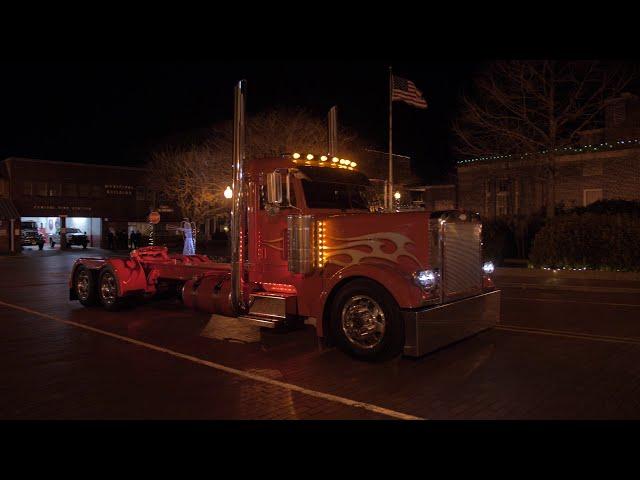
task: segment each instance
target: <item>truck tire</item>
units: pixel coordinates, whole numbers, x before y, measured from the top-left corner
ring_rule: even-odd
[[[83,249],[86,249],[87,247],[87,243],[83,243],[82,245]]]
[[[97,302],[95,274],[89,269],[81,265],[76,270],[74,277],[74,281],[73,288],[75,289],[75,293],[80,303],[85,306],[94,306]]]
[[[40,243],[39,245],[38,243],[38,248],[39,250],[43,250],[44,246],[44,243]]]
[[[107,266],[100,271],[98,282],[97,295],[100,302],[105,309],[109,311],[116,311],[122,308],[124,304],[124,299],[118,296],[117,278],[112,268]]]
[[[374,361],[390,359],[400,354],[404,345],[405,336],[404,327],[397,302],[387,290],[376,282],[364,278],[354,280],[343,286],[337,293],[333,300],[330,312],[331,332],[332,338],[340,349],[359,359]]]
[[[51,240],[50,238],[50,247],[53,248],[55,247],[55,243],[52,238]]]

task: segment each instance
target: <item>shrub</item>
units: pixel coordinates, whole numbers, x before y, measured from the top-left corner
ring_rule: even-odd
[[[609,201],[579,209],[575,209],[570,213],[557,216],[547,222],[545,226],[536,235],[530,255],[530,259],[533,265],[539,267],[564,268],[581,268],[607,270],[640,270],[640,215],[634,213],[633,205],[620,205]],[[610,213],[622,208],[625,213]]]
[[[526,216],[521,215],[512,217],[500,217],[496,219],[483,222],[483,252],[486,259],[491,260],[497,265],[502,265],[504,258],[519,258],[524,259],[528,258],[529,253],[534,237],[544,223],[544,217],[538,214]]]

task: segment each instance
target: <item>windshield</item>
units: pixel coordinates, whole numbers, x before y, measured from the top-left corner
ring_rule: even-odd
[[[304,166],[299,168],[303,188],[308,208],[327,209],[337,209],[344,210],[349,209],[370,211],[370,201],[372,194],[372,187],[366,176],[359,172],[323,167]]]
[[[32,222],[21,222],[21,229],[37,229],[37,225],[36,222],[30,221]]]
[[[66,231],[68,233],[80,233],[80,230],[76,228],[67,228]]]

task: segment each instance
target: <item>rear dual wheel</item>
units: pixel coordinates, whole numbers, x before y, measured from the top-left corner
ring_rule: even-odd
[[[117,279],[115,273],[112,268],[107,266],[101,270],[98,280],[98,297],[103,307],[109,311],[116,311],[120,309],[124,306],[124,299],[118,295]]]
[[[97,302],[95,274],[89,269],[81,265],[76,271],[74,278],[74,286],[76,295],[81,304],[85,306],[94,306]]]
[[[99,274],[81,265],[76,271],[74,278],[74,287],[76,296],[82,305],[87,306],[92,306],[100,303],[106,310],[113,311],[119,310],[124,304],[124,299],[118,296],[118,289],[116,276],[111,267],[106,267],[101,270]]]

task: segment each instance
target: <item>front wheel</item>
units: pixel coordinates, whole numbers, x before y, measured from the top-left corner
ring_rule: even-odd
[[[399,308],[395,300],[387,290],[376,282],[366,279],[357,279],[347,284],[339,291],[334,299],[331,309],[331,333],[339,348],[357,358],[368,360],[382,360],[394,357],[401,353],[404,343],[405,332]]]
[[[87,247],[87,243],[83,243],[82,245],[83,249],[86,249]]]
[[[44,244],[45,243],[40,243],[39,245],[38,243],[38,248],[39,250],[43,250]]]
[[[124,299],[118,296],[117,278],[113,270],[109,267],[106,267],[100,272],[98,284],[98,298],[105,309],[109,311],[118,311],[124,304]]]
[[[55,243],[51,238],[50,240],[50,247],[53,248],[55,247]]]

